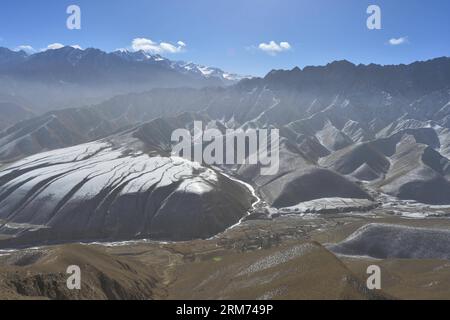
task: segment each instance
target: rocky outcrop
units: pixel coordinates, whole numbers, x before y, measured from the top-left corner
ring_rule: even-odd
[[[152,268],[132,259],[110,255],[101,250],[81,245],[65,245],[37,251],[18,251],[0,258],[1,267],[0,280],[0,299],[40,299],[63,300],[84,300],[88,299],[101,300],[144,300],[155,299],[163,294],[163,289],[159,288],[159,278]],[[72,265],[80,266],[81,275],[81,290],[69,290],[66,283],[70,274],[66,274],[67,268]]]

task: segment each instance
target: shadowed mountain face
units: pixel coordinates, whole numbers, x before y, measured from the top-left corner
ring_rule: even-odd
[[[326,66],[270,72],[265,78],[244,80],[227,88],[175,89],[165,88],[117,96],[94,106],[54,111],[16,124],[0,133],[0,161],[5,164],[0,173],[0,217],[3,221],[0,231],[6,239],[4,243],[25,243],[34,241],[86,239],[122,239],[148,237],[178,240],[212,236],[239,221],[251,208],[253,190],[223,175],[215,168],[170,157],[172,131],[179,128],[192,129],[194,120],[204,121],[205,126],[220,129],[279,128],[281,137],[279,146],[280,168],[276,175],[262,176],[258,165],[223,166],[221,169],[252,185],[265,206],[277,209],[300,208],[302,203],[323,199],[343,199],[349,203],[371,203],[374,193],[435,205],[450,204],[450,107],[450,58],[439,59],[398,66],[357,66],[345,61],[335,62]]]
[[[402,259],[450,259],[450,254],[448,249],[450,245],[450,231],[445,229],[436,229],[418,228],[403,226],[384,224],[368,224],[357,231],[340,244],[334,245],[329,248],[334,252],[340,254],[362,256],[369,256],[380,259],[391,259],[395,258]]]

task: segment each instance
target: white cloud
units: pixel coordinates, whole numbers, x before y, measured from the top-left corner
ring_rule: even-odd
[[[32,54],[36,52],[36,51],[32,46],[28,45],[21,45],[19,46],[14,50],[19,51],[24,51],[28,54]]]
[[[41,52],[49,50],[55,50],[60,49],[66,46],[60,43],[51,43],[53,44],[49,44],[47,47],[40,50]],[[70,45],[70,47],[81,50],[83,50],[81,46],[76,44],[74,45]]]
[[[49,44],[46,49],[43,49],[43,51],[47,50],[51,50],[60,49],[64,47],[64,45],[60,43],[52,43],[54,44]]]
[[[404,44],[408,42],[408,38],[406,37],[401,37],[399,38],[392,38],[389,40],[389,44],[394,46]]]
[[[270,55],[275,55],[282,52],[287,51],[288,51],[292,48],[290,44],[287,42],[280,42],[279,44],[274,41],[269,42],[271,43],[263,43],[259,44],[258,48],[262,51],[269,54]]]
[[[135,38],[132,42],[131,47],[133,51],[142,51],[153,54],[176,53],[180,53],[185,49],[186,45],[183,41],[178,41],[176,45],[169,43],[165,42],[157,43],[149,39],[143,38]]]

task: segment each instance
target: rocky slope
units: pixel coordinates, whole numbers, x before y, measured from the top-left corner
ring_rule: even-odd
[[[162,289],[158,288],[159,282],[158,275],[149,267],[135,260],[109,255],[103,251],[90,247],[78,245],[69,245],[39,250],[33,250],[18,252],[12,255],[0,256],[1,269],[0,284],[0,298],[9,300],[34,299],[69,300],[143,300],[154,299],[162,295]],[[81,272],[81,290],[68,290],[66,283],[67,279],[70,275],[65,272],[70,265],[79,265]]]
[[[184,159],[172,157],[166,154],[160,141],[158,147],[151,142],[157,126],[148,124],[155,130],[149,131],[145,125],[110,137],[104,140],[38,154],[16,162],[2,170],[0,175],[0,232],[3,238],[0,242],[2,246],[48,242],[92,240],[122,240],[138,238],[148,238],[178,240],[210,237],[239,221],[249,210],[254,199],[247,187],[211,169]]]

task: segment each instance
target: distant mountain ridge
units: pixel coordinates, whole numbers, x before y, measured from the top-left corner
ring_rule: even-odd
[[[416,95],[422,94],[450,86],[450,57],[441,57],[430,60],[414,62],[410,64],[390,65],[382,65],[374,64],[364,65],[362,64],[356,65],[346,60],[336,61],[330,63],[324,66],[308,66],[302,69],[296,67],[291,70],[273,70],[267,74],[264,78],[255,78],[242,81],[243,86],[250,87],[263,84],[273,89],[281,88],[285,89],[288,88],[303,91],[313,88],[319,88],[323,90],[331,87],[334,89],[340,90],[344,93],[352,89],[366,88],[370,86],[393,93],[408,94],[414,94],[415,90],[419,90]]]
[[[252,78],[249,76],[243,76],[238,74],[226,72],[219,68],[211,67],[191,62],[170,60],[158,54],[150,54],[141,50],[139,51],[118,50],[111,53],[129,61],[140,62],[151,64],[160,65],[179,72],[196,77],[211,79],[221,79],[226,85],[233,84],[243,79]]]
[[[152,55],[142,51],[133,52],[124,50],[120,50],[109,53],[94,48],[82,49],[67,46],[59,49],[48,50],[29,55],[23,51],[15,51],[5,48],[0,48],[0,101],[18,103],[38,113],[55,109],[95,104],[120,94],[145,91],[155,88],[169,88],[186,87],[195,88],[225,86],[234,84],[243,78],[239,75],[226,72],[218,68],[204,66],[189,62],[173,61],[158,55]]]
[[[93,48],[81,49],[68,46],[62,48],[49,50],[28,55],[25,51],[13,51],[9,49],[0,47],[0,74],[16,74],[28,76],[32,73],[40,72],[37,76],[47,80],[52,78],[50,74],[55,71],[56,66],[60,68],[58,75],[64,78],[53,80],[71,80],[63,73],[73,67],[73,71],[80,68],[91,67],[91,72],[99,71],[106,72],[112,72],[114,67],[123,67],[134,68],[138,64],[156,67],[170,71],[180,72],[185,75],[199,79],[208,79],[218,81],[214,84],[228,85],[245,78],[239,75],[226,72],[220,69],[196,64],[191,62],[175,61],[165,58],[160,55],[153,55],[142,51],[135,51],[119,50],[109,53]],[[144,68],[143,70],[136,69],[132,70],[138,75],[142,72],[149,71]]]

